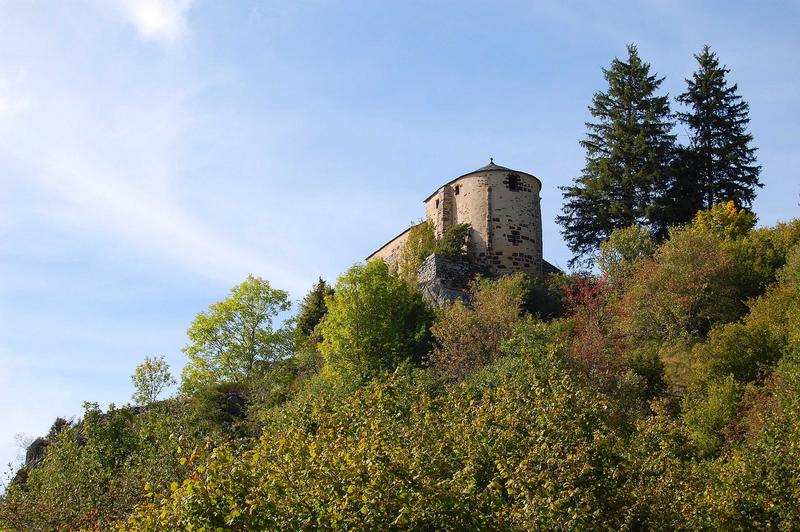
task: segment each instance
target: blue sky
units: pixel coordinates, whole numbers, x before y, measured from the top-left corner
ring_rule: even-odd
[[[299,299],[319,275],[330,280],[423,215],[421,200],[447,180],[494,160],[542,178],[545,258],[563,267],[570,256],[553,221],[562,204],[559,189],[580,172],[584,155],[579,145],[593,92],[604,89],[601,70],[632,41],[665,81],[663,89],[675,96],[695,67],[692,56],[707,42],[718,53],[749,103],[764,185],[754,206],[763,225],[797,216],[800,188],[797,128],[800,121],[799,4],[790,2],[740,3],[651,0],[644,2],[326,2],[215,2],[200,0],[79,0],[55,2],[11,1],[0,3],[0,464],[17,459],[16,433],[35,436],[45,432],[56,416],[79,416],[83,400],[125,403],[131,395],[130,373],[147,355],[164,354],[177,374],[184,362],[185,331],[194,315],[252,272]]]

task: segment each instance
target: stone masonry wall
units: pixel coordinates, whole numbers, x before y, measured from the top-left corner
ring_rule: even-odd
[[[542,241],[542,227],[540,199],[541,185],[537,178],[529,174],[496,166],[488,167],[462,176],[442,186],[425,201],[426,220],[433,224],[436,236],[440,237],[451,226],[464,223],[470,224],[469,247],[475,266],[488,275],[497,276],[520,271],[542,279],[544,267]],[[391,265],[396,263],[401,249],[408,237],[408,229],[367,258],[381,258]]]
[[[528,175],[520,173],[495,171],[489,179],[489,204],[490,218],[487,238],[489,242],[485,256],[478,255],[478,259],[483,259],[491,272],[496,275],[520,271],[542,278],[542,230],[539,193],[540,187],[538,180]]]
[[[402,248],[409,236],[410,228],[397,236],[367,258],[369,260],[376,258],[383,259],[387,264],[391,266],[397,263]]]
[[[471,227],[470,238],[470,249],[476,259],[492,276],[521,271],[542,278],[542,231],[540,201],[540,184],[536,178],[528,174],[503,170],[490,170],[466,175],[442,187],[426,201],[426,217],[435,224],[437,236],[452,224],[469,223]]]
[[[446,228],[456,224],[466,223],[470,224],[471,228],[469,239],[471,251],[476,255],[486,252],[488,228],[488,182],[485,174],[478,173],[462,177],[439,189],[439,191],[426,201],[426,218],[435,222],[440,219],[450,222],[436,227],[437,236],[442,234]],[[450,209],[450,216],[444,218],[439,212],[447,205],[441,200],[437,203],[440,193],[446,188],[450,189],[451,204],[446,206]]]
[[[461,261],[455,261],[440,254],[431,254],[423,262],[417,270],[417,283],[425,298],[434,305],[441,306],[449,304],[457,300],[468,301],[468,295],[465,289],[475,273],[472,264]]]

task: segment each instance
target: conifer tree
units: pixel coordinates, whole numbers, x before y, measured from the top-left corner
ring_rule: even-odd
[[[631,44],[627,47],[628,55],[626,62],[615,57],[610,68],[602,70],[608,85],[607,91],[595,93],[589,109],[596,122],[586,122],[587,134],[581,144],[586,151],[586,164],[580,177],[570,186],[562,187],[565,202],[562,215],[557,218],[568,245],[575,255],[569,265],[588,263],[602,241],[606,240],[614,229],[626,227],[636,224],[648,226],[655,232],[662,230],[657,198],[667,186],[670,162],[673,157],[675,136],[671,133],[673,125],[668,96],[655,94],[664,80],[650,73],[650,65],[640,58],[636,46]]]
[[[309,291],[300,304],[298,313],[296,319],[296,330],[304,336],[308,337],[327,312],[327,307],[325,301],[325,296],[333,296],[334,290],[320,277],[318,281],[313,288]]]
[[[730,85],[725,76],[731,71],[718,63],[718,58],[706,44],[700,54],[694,56],[700,66],[691,79],[686,79],[687,91],[677,97],[677,101],[688,107],[688,111],[677,113],[679,120],[688,126],[690,134],[690,145],[682,151],[681,163],[667,198],[677,209],[681,205],[691,205],[693,212],[673,214],[674,222],[686,222],[691,220],[697,210],[709,210],[716,204],[731,200],[739,207],[749,207],[754,199],[756,187],[764,186],[759,182],[760,166],[756,165],[756,148],[750,146],[754,137],[746,131],[749,120],[749,105],[737,94],[738,88],[736,84]]]

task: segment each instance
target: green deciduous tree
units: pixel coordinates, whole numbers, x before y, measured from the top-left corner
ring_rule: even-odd
[[[226,382],[240,382],[248,378],[262,364],[267,364],[286,357],[291,352],[292,329],[287,322],[276,328],[272,321],[278,314],[289,310],[291,306],[287,292],[272,288],[268,281],[250,275],[244,282],[232,288],[228,297],[224,300],[210,305],[207,311],[198,314],[188,330],[189,343],[182,349],[190,359],[183,371],[183,391],[189,391],[195,387]]]
[[[674,137],[671,133],[673,126],[668,96],[656,94],[663,80],[650,72],[650,65],[642,61],[635,46],[629,44],[627,61],[614,58],[610,68],[602,70],[609,87],[607,91],[595,93],[589,110],[596,121],[587,123],[587,136],[581,143],[586,151],[586,164],[580,177],[570,186],[562,187],[565,202],[562,215],[556,219],[563,228],[562,233],[575,256],[570,264],[587,262],[602,241],[607,240],[614,229],[637,224],[650,226],[654,231],[664,232],[663,223],[658,216],[657,197],[668,181],[669,169],[674,153]]]
[[[400,277],[412,284],[416,282],[417,275],[417,271],[423,260],[432,253],[436,242],[435,231],[433,225],[429,220],[416,224],[411,227],[407,238],[400,250],[397,265],[397,272]]]
[[[468,260],[469,256],[468,247],[468,240],[470,232],[470,224],[466,223],[451,225],[445,230],[440,238],[436,240],[433,251],[435,253],[440,254],[455,260]]]
[[[756,188],[763,185],[759,182],[760,167],[756,163],[756,148],[751,146],[753,136],[746,131],[749,120],[749,105],[737,94],[738,88],[736,84],[731,85],[726,78],[730,70],[720,65],[717,56],[706,45],[699,55],[695,55],[699,68],[687,82],[687,90],[676,99],[688,107],[688,111],[676,113],[680,120],[689,127],[690,144],[683,154],[684,161],[677,177],[688,184],[678,184],[679,191],[673,190],[667,195],[673,202],[691,206],[696,210],[711,209],[715,204],[731,200],[738,206],[749,207],[754,199]],[[673,222],[688,222],[688,218]]]
[[[615,229],[607,240],[601,243],[598,259],[598,265],[603,273],[614,288],[621,288],[626,280],[635,270],[642,260],[650,258],[655,251],[656,246],[650,235],[649,231],[643,226],[634,225],[630,227]]]
[[[706,211],[699,211],[693,219],[692,224],[699,229],[713,232],[725,238],[730,239],[738,238],[744,236],[755,226],[756,220],[756,216],[752,213],[744,209],[737,209],[733,201],[729,200],[728,202],[715,205]]]
[[[440,237],[436,238],[434,226],[429,220],[410,227],[408,238],[401,249],[397,266],[397,272],[400,277],[413,284],[416,282],[418,269],[424,260],[432,253],[443,255],[451,259],[463,261],[469,260],[468,241],[470,230],[470,225],[466,223],[452,225],[446,229]]]
[[[644,261],[630,281],[621,301],[627,332],[640,339],[692,341],[705,336],[714,325],[733,321],[739,318],[744,310],[739,289],[736,285],[737,271],[729,253],[725,249],[723,240],[716,234],[691,227],[682,229],[673,229],[670,233],[670,239],[658,248],[652,260]]]
[[[163,356],[153,357],[147,356],[142,364],[138,365],[131,378],[134,386],[135,391],[132,398],[136,404],[143,405],[153,403],[164,389],[176,383],[169,371],[169,366]]]
[[[427,349],[432,312],[423,300],[420,292],[398,277],[391,275],[387,266],[382,260],[373,260],[364,265],[355,265],[338,279],[334,296],[326,298],[328,313],[318,327],[324,340],[318,346],[328,366],[336,370],[353,373],[364,380],[387,370],[392,370],[405,361],[419,362]]]

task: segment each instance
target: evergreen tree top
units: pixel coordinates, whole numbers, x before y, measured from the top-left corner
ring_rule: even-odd
[[[637,224],[653,225],[654,199],[667,180],[667,170],[674,155],[673,117],[670,111],[669,96],[656,93],[665,79],[651,72],[649,63],[642,60],[635,45],[631,44],[627,47],[627,59],[614,58],[609,68],[603,69],[603,75],[607,83],[607,90],[594,93],[589,110],[595,120],[586,123],[587,133],[580,145],[586,150],[586,164],[581,175],[572,186],[563,187],[565,203],[564,214],[556,219],[564,228],[562,233],[576,256],[569,264],[584,262],[615,229]]]
[[[746,130],[749,123],[749,105],[738,93],[738,85],[729,83],[727,79],[730,69],[720,64],[718,56],[706,45],[695,57],[699,66],[690,79],[686,79],[687,91],[677,97],[677,101],[685,105],[687,109],[676,116],[690,128],[690,157],[686,164],[694,182],[702,194],[702,208],[710,208],[718,202],[732,200],[738,205],[748,207],[755,197],[755,188],[762,186],[758,179],[761,167],[756,164],[755,148],[750,146],[754,137]]]

